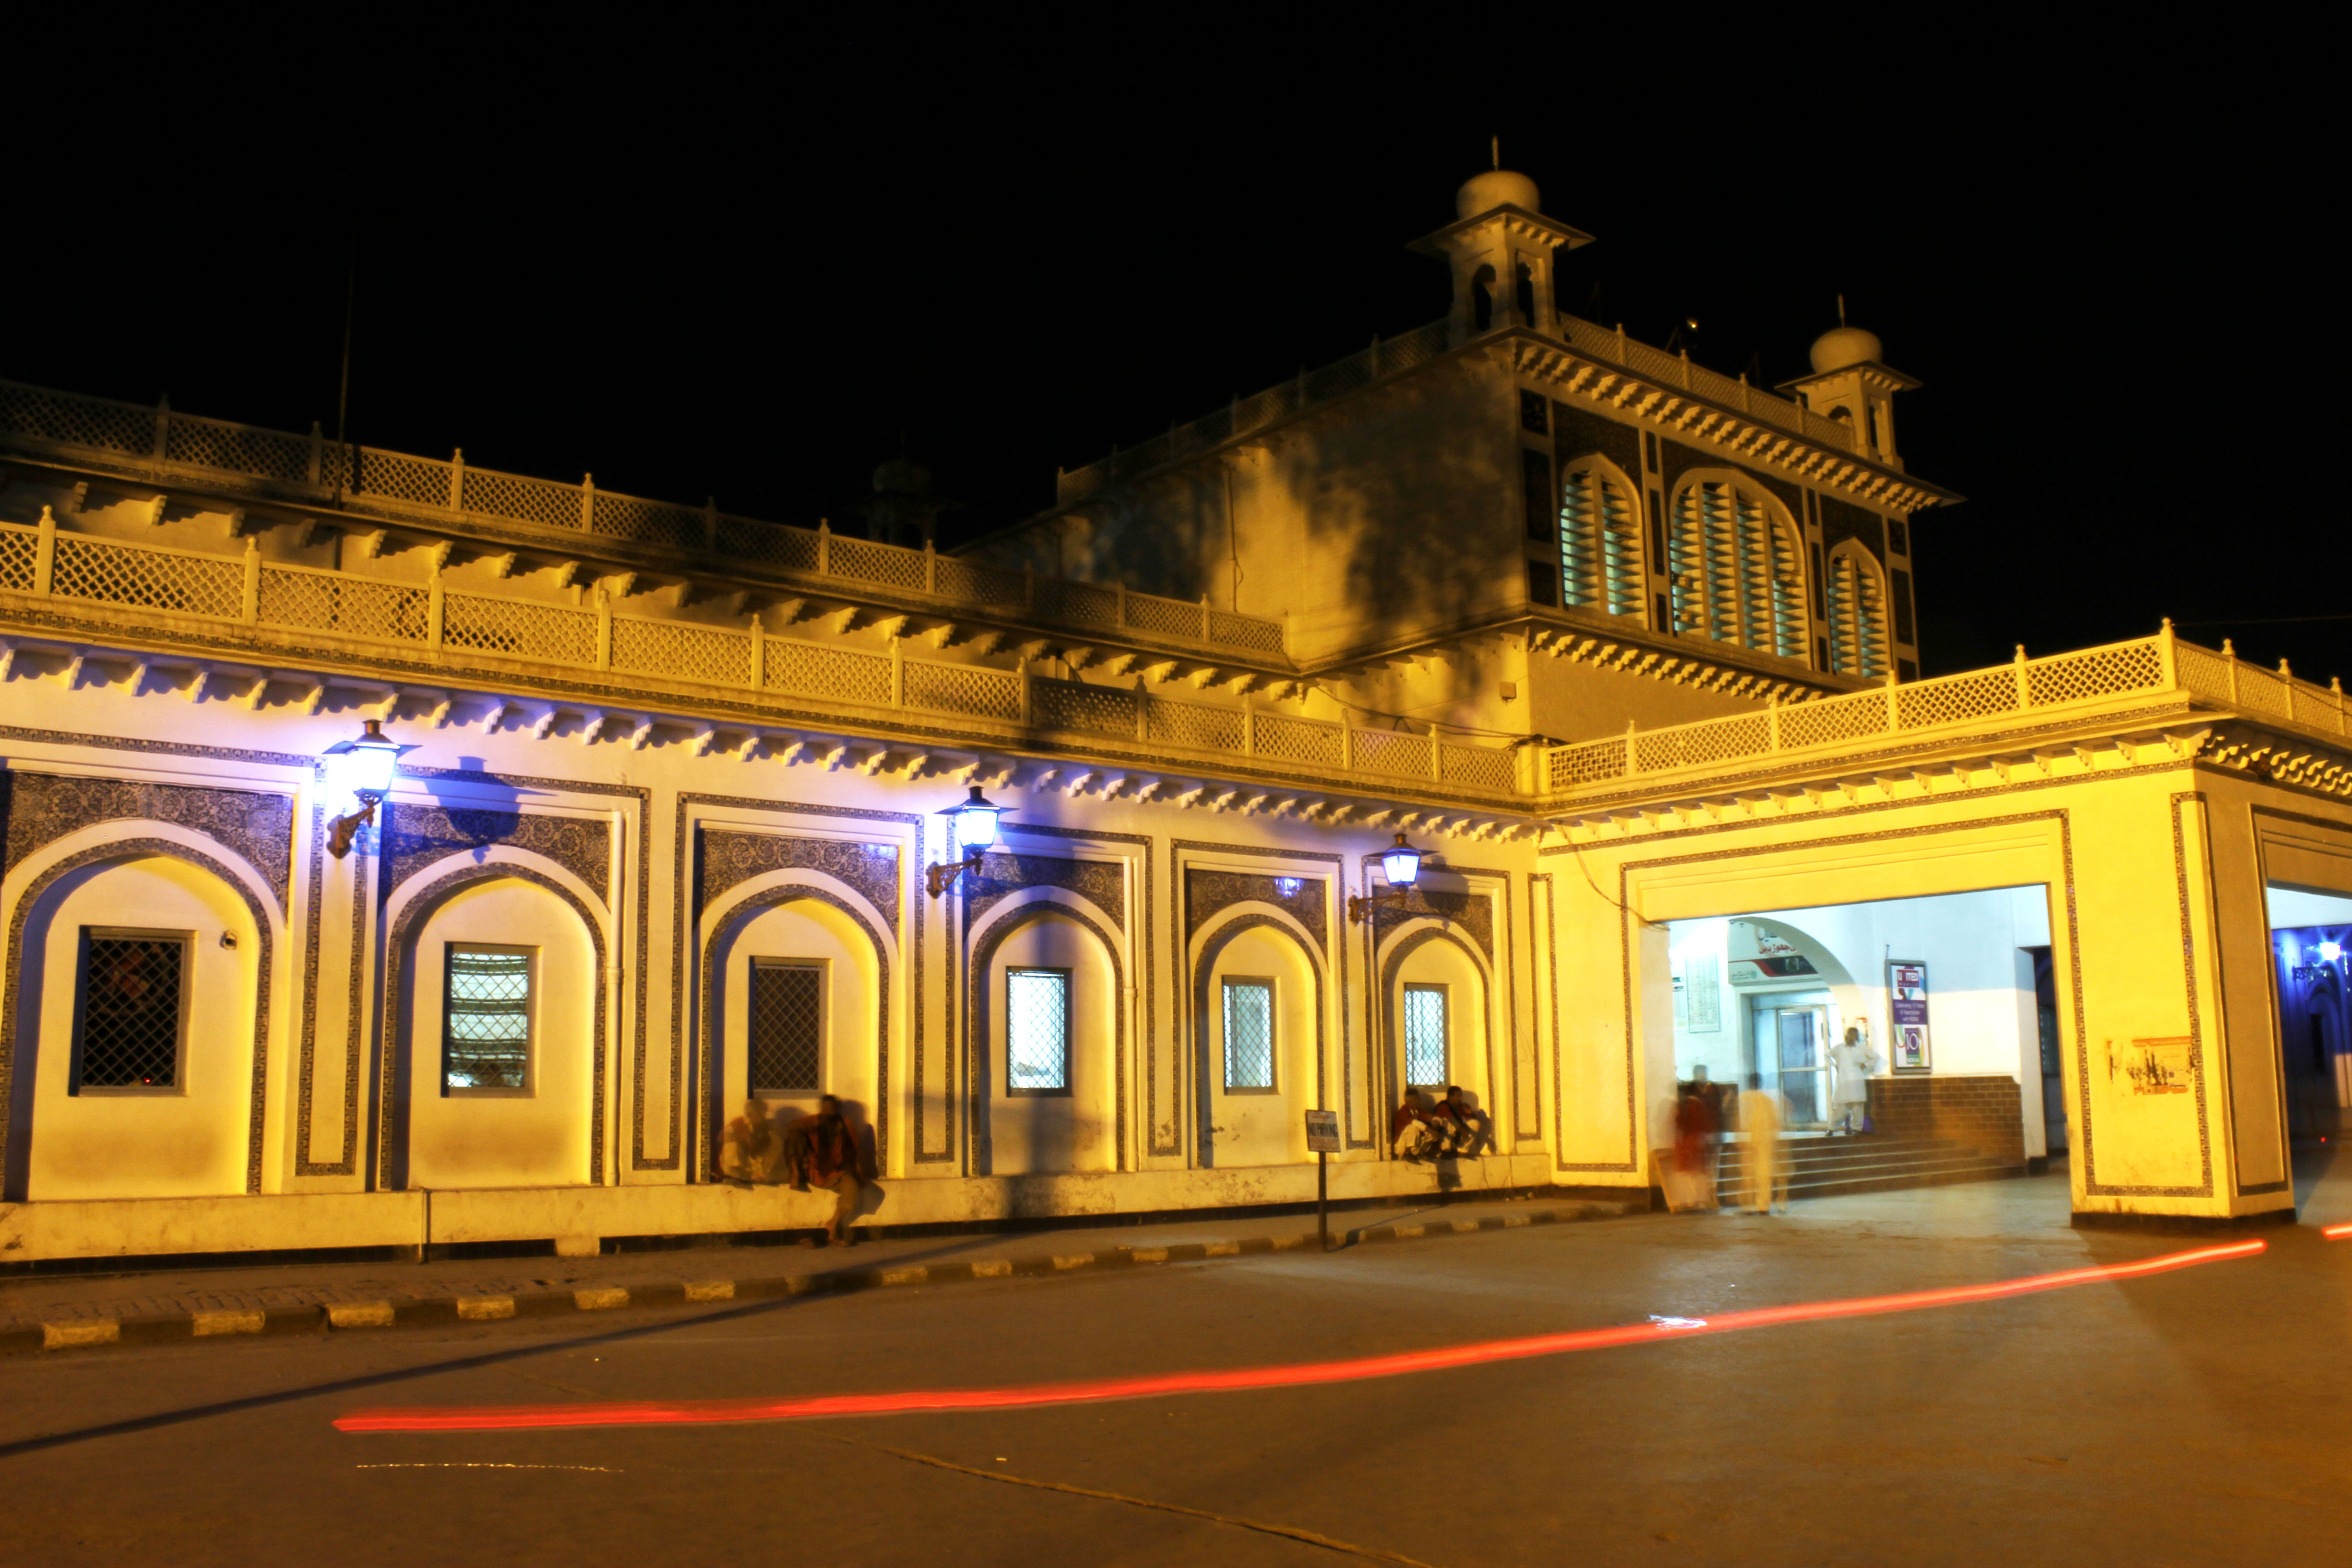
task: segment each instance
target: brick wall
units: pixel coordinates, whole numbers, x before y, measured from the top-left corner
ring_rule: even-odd
[[[1868,1083],[1874,1131],[1892,1136],[1945,1138],[1973,1148],[1983,1154],[2024,1162],[2021,1086],[2006,1075],[1874,1078]]]

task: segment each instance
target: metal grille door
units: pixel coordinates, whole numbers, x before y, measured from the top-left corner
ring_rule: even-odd
[[[815,966],[754,960],[751,966],[750,1005],[750,1092],[811,1092],[820,1088],[823,972]]]
[[[1275,1088],[1272,1006],[1274,987],[1265,981],[1227,980],[1223,985],[1224,1060],[1226,1089],[1271,1090]]]
[[[1403,1010],[1407,1084],[1415,1087],[1442,1087],[1447,1084],[1447,991],[1443,985],[1409,984],[1404,987]]]
[[[77,1082],[79,1088],[177,1088],[180,1056],[181,1004],[186,947],[183,937],[160,935],[131,937],[90,937],[88,943],[79,1036],[80,1046]]]
[[[516,1091],[528,1089],[531,1017],[531,955],[527,952],[452,945],[447,949],[445,1039],[445,1089],[454,1091],[487,1089]]]
[[[1006,1089],[1013,1093],[1056,1092],[1068,1090],[1068,973],[1059,970],[1008,969],[1006,981],[1008,1050]]]

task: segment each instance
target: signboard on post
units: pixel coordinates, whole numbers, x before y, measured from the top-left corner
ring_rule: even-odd
[[[1892,1067],[1895,1073],[1928,1073],[1931,1069],[1927,993],[1927,967],[1924,961],[1888,961],[1886,966],[1890,1012]]]
[[[1319,1153],[1343,1152],[1337,1111],[1325,1110],[1309,1110],[1305,1112],[1306,1128],[1308,1152]]]

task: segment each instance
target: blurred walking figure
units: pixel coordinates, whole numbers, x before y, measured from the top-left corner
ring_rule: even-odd
[[[1747,1141],[1742,1168],[1741,1205],[1753,1214],[1769,1214],[1776,1202],[1786,1199],[1780,1166],[1780,1134],[1782,1119],[1778,1095],[1761,1089],[1759,1074],[1749,1073],[1739,1104],[1741,1125]]]
[[[1859,1026],[1849,1026],[1843,1041],[1831,1051],[1835,1078],[1832,1119],[1832,1130],[1856,1134],[1869,1131],[1867,1079],[1883,1065],[1878,1054],[1863,1037]]]
[[[1675,1142],[1673,1163],[1666,1184],[1667,1206],[1674,1212],[1711,1209],[1717,1206],[1715,1140],[1719,1130],[1711,1101],[1704,1092],[1704,1080],[1681,1085],[1674,1110]]]

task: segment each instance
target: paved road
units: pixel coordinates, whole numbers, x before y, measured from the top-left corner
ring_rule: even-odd
[[[1977,1305],[1685,1339],[1351,1384],[1034,1408],[740,1426],[480,1433],[340,1434],[331,1419],[356,1407],[732,1397],[1055,1382],[1126,1373],[1285,1363],[1999,1279],[2178,1250],[2180,1238],[2071,1231],[2057,1178],[1816,1202],[1782,1219],[1665,1216],[1471,1236],[1318,1258],[1286,1254],[1129,1273],[811,1299],[608,1324],[502,1322],[419,1332],[64,1353],[0,1365],[0,1465],[12,1501],[0,1559],[50,1563],[503,1563],[1311,1564],[1352,1559],[1293,1537],[1140,1505],[1150,1501],[1329,1538],[1426,1564],[2336,1562],[2352,1537],[2352,1458],[2341,1426],[2352,1380],[2352,1241],[2324,1242],[2315,1225],[2352,1217],[2352,1181],[2339,1175],[2260,1258]]]

